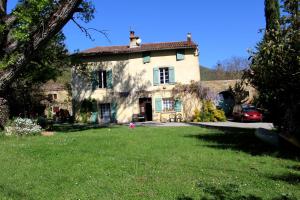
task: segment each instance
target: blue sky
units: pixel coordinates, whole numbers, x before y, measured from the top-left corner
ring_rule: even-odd
[[[67,38],[66,43],[70,53],[77,49],[82,50],[96,46],[119,45],[127,45],[129,42],[129,31],[131,27],[142,40],[143,43],[154,42],[161,42],[185,40],[187,32],[191,32],[193,40],[199,45],[200,55],[200,64],[205,66],[212,67],[219,61],[235,56],[248,57],[247,48],[254,48],[256,43],[261,39],[262,35],[258,30],[265,27],[264,14],[264,0],[258,0],[188,0],[184,1],[170,0],[153,0],[149,1],[131,0],[93,0],[96,10],[95,19],[84,26],[103,30],[107,30],[111,43],[102,35],[95,32],[91,32],[96,41],[90,40],[75,26],[73,22],[69,22],[63,30]]]

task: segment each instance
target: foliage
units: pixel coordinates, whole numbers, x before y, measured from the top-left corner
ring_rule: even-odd
[[[277,150],[264,144],[257,139],[252,131],[245,129],[222,131],[215,129],[207,129],[194,126],[186,127],[137,127],[133,130],[129,130],[128,126],[114,126],[106,128],[92,128],[83,131],[79,128],[69,129],[49,137],[28,137],[24,139],[16,138],[0,138],[0,172],[0,182],[1,188],[0,199],[99,199],[103,200],[120,199],[140,200],[151,199],[190,199],[199,200],[204,195],[218,199],[239,199],[244,200],[251,195],[261,199],[273,199],[289,193],[296,197],[300,196],[299,185],[296,181],[299,176],[299,160],[281,157]]]
[[[211,101],[205,101],[204,99],[203,104],[200,112],[197,108],[194,112],[194,122],[211,122],[226,121],[226,117],[224,111],[216,108]]]
[[[4,126],[8,120],[9,118],[9,108],[7,104],[7,100],[6,100],[2,98],[0,98],[0,132],[4,127]]]
[[[252,53],[252,60],[250,69],[245,76],[249,79],[251,84],[259,91],[259,101],[262,107],[268,110],[273,118],[272,120],[279,130],[285,133],[294,134],[300,136],[300,115],[300,65],[299,25],[299,5],[297,0],[284,0],[282,8],[284,12],[280,20],[280,29],[267,29],[263,41],[258,44],[256,51]]]
[[[200,71],[201,79],[202,81],[217,80],[229,80],[238,79],[242,78],[243,72],[244,70],[249,68],[249,63],[248,59],[241,57],[236,57],[237,56],[221,61],[219,61],[215,67],[211,69],[201,66],[200,67]]]
[[[24,136],[35,135],[39,135],[41,132],[41,127],[35,123],[30,119],[26,118],[16,118],[16,119],[12,121],[9,125],[5,127],[5,134],[7,135]]]
[[[187,84],[177,83],[172,90],[172,92],[173,96],[178,97],[182,97],[187,95],[188,94],[195,94],[199,99],[204,100],[212,100],[215,98],[215,94],[207,87],[203,86],[204,85],[200,82],[195,81],[191,81],[190,84]]]
[[[245,89],[246,84],[245,80],[239,80],[241,81],[237,81],[233,87],[231,86],[230,85],[228,91],[233,95],[235,103],[238,104],[242,104],[248,101],[249,97],[249,92]]]

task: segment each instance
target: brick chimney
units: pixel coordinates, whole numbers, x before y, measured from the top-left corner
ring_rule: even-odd
[[[191,33],[187,33],[187,40],[188,44],[191,44],[192,42],[192,37]]]
[[[129,47],[132,48],[139,47],[140,46],[140,42],[141,42],[138,36],[135,36],[135,32],[134,31],[130,31],[130,43]]]

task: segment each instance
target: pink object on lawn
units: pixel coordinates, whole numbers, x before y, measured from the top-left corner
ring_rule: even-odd
[[[134,123],[130,123],[129,126],[129,128],[134,129],[135,128],[135,124]]]

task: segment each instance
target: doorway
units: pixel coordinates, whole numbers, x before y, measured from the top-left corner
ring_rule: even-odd
[[[145,117],[145,121],[152,121],[153,117],[152,114],[152,99],[150,98],[140,98],[139,100],[140,114],[144,116]]]

